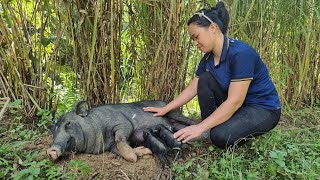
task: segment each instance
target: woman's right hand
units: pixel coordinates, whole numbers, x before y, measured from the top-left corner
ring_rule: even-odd
[[[145,107],[142,109],[146,112],[152,112],[156,113],[152,116],[158,116],[156,117],[161,116],[162,116],[168,113],[170,110],[167,109],[165,105],[164,107]]]

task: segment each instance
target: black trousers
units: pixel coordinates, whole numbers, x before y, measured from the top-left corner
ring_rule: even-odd
[[[281,109],[275,110],[270,110],[255,106],[243,105],[234,113],[232,117],[223,123],[215,127],[210,130],[210,138],[214,145],[220,148],[228,148],[237,145],[241,145],[245,143],[250,137],[254,137],[265,133],[271,130],[277,125],[280,118],[281,113]],[[201,112],[201,116],[202,120],[203,120],[213,113],[227,98],[227,92],[224,92],[221,88],[214,77],[210,72],[205,72],[200,75],[198,83],[198,98]]]

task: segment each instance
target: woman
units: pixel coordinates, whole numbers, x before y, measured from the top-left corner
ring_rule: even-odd
[[[236,40],[227,38],[226,33],[228,28],[229,16],[227,11],[223,3],[219,2],[217,5],[209,10],[203,9],[193,15],[188,22],[188,31],[191,38],[199,49],[205,54],[199,64],[196,72],[196,76],[187,88],[181,92],[181,94],[168,104],[162,108],[150,107],[143,108],[147,112],[155,112],[155,116],[162,116],[174,109],[181,107],[197,95],[199,102],[201,112],[202,122],[198,124],[186,127],[174,133],[174,137],[179,141],[185,143],[195,138],[199,137],[204,133],[209,131],[211,140],[213,144],[220,148],[227,148],[245,142],[247,137],[253,137],[269,131],[275,127],[280,119],[281,109],[279,98],[274,85],[271,80],[266,66],[262,61],[258,53],[251,47],[243,42]]]

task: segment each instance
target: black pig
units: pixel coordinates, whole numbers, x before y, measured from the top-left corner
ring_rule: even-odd
[[[152,112],[144,112],[142,108],[150,106],[155,107],[161,107],[165,105],[165,103],[161,101],[144,101],[131,103],[113,104],[103,105],[89,109],[88,103],[84,101],[78,103],[75,107],[73,111],[65,113],[57,122],[49,127],[53,135],[53,145],[46,151],[52,160],[56,160],[60,157],[71,151],[98,154],[106,151],[110,151],[121,156],[128,161],[135,162],[138,156],[151,153],[149,148],[139,147],[133,148],[129,145],[144,144],[143,130],[147,128],[155,129],[155,126],[160,124],[168,127],[171,131],[175,131],[187,126],[193,124],[193,121],[185,117],[178,111],[171,111],[166,116],[160,117],[154,117]]]

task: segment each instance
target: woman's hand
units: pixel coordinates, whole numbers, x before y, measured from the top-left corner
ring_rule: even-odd
[[[142,109],[146,112],[153,112],[156,113],[152,116],[162,116],[169,112],[171,110],[168,110],[165,106],[163,107],[145,107]]]
[[[174,138],[176,138],[178,142],[179,141],[183,140],[182,143],[186,143],[186,142],[190,141],[190,140],[200,136],[206,130],[202,128],[197,124],[198,125],[192,125],[184,128],[180,130],[175,133],[174,134]]]

